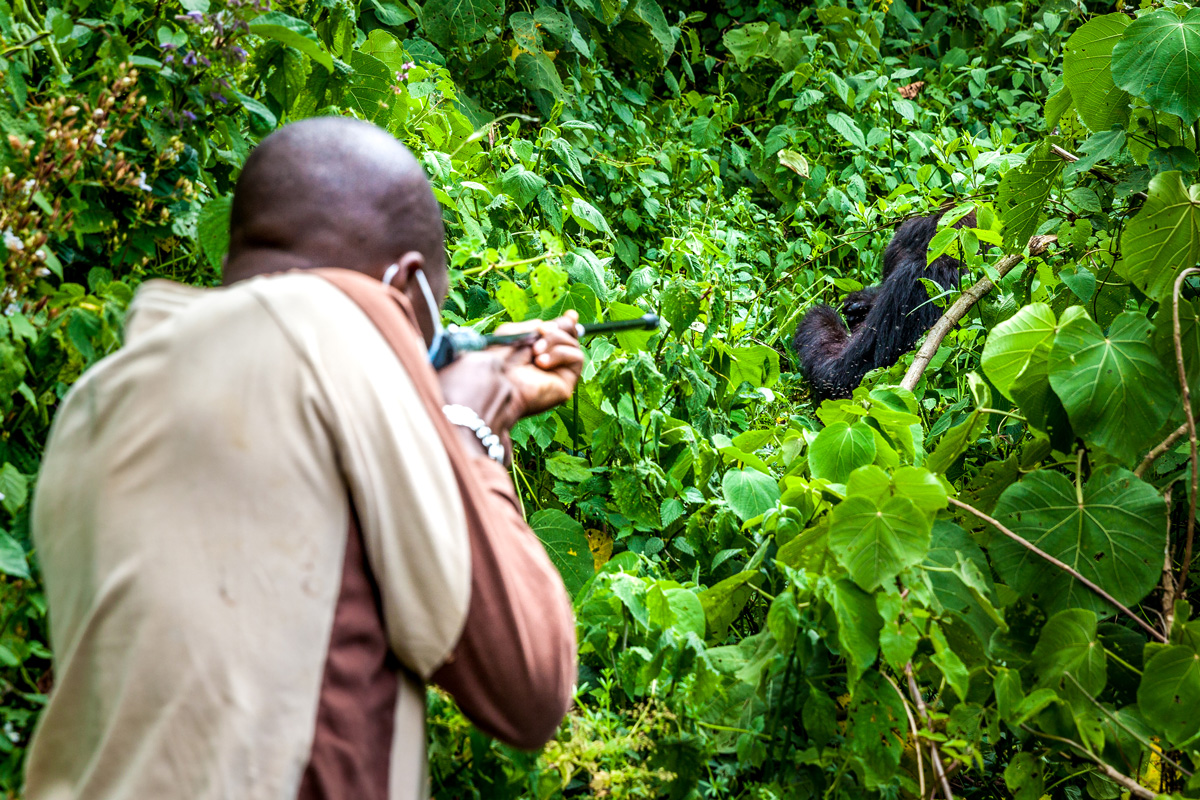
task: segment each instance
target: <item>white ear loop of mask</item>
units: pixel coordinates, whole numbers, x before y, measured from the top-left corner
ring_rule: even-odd
[[[395,277],[400,270],[400,266],[398,263],[394,263],[386,269],[381,282],[390,287]]]

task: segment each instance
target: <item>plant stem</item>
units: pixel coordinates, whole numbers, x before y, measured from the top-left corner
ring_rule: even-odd
[[[1200,274],[1200,268],[1190,268],[1182,271],[1175,281],[1172,298],[1173,314],[1173,340],[1189,437],[1191,470],[1189,506],[1182,566],[1178,585],[1180,593],[1187,593],[1187,580],[1192,557],[1195,526],[1196,506],[1200,461],[1198,450],[1196,424],[1191,403],[1190,389],[1183,357],[1179,313],[1179,300],[1183,282],[1191,274]]]
[[[1180,438],[1188,432],[1188,426],[1186,422],[1174,431],[1161,443],[1155,447],[1148,453],[1139,466],[1135,469],[1134,474],[1140,478],[1154,461],[1166,452]]]
[[[911,704],[894,680],[888,674],[880,672],[900,697],[906,713],[913,738],[913,744],[917,762],[919,785],[919,796],[924,798],[926,794],[922,752],[920,745],[920,734],[911,710]]]
[[[910,694],[924,723],[930,725],[930,720],[925,703],[915,680],[911,661],[908,661],[904,669]],[[931,740],[929,743],[931,759],[935,773],[941,784],[946,800],[955,800],[935,742]],[[919,747],[919,743],[915,746]]]
[[[1107,777],[1123,786],[1135,797],[1145,800],[1153,800],[1157,795],[1139,784],[1133,779],[1114,769],[1085,747],[1072,740],[1035,730],[1022,722],[1021,728],[1036,736],[1060,742],[1071,747],[1095,764]]]
[[[1064,571],[1133,620],[1159,642],[1166,643],[1168,639],[1099,586],[1085,577],[1074,568],[1042,550],[1032,543],[1007,528],[990,516],[969,505],[951,497],[949,503],[973,514],[991,525],[998,531],[1053,565]]]
[[[985,276],[973,286],[962,293],[929,332],[924,343],[917,353],[911,366],[901,382],[901,386],[911,391],[915,389],[930,361],[947,334],[957,325],[966,314],[968,310],[994,287],[993,281]],[[1024,260],[1024,254],[1018,253],[1004,256],[996,265],[997,276],[1001,278]],[[1033,236],[1028,242],[1029,255],[1038,255],[1045,251],[1048,245],[1057,241],[1057,236]]]

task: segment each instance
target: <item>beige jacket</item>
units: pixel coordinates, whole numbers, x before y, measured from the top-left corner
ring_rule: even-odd
[[[219,289],[196,289],[156,280],[141,287],[128,314],[125,348],[90,369],[69,393],[55,419],[34,501],[32,532],[47,586],[56,684],[32,745],[27,770],[26,800],[184,798],[418,798],[424,791],[424,682],[436,674],[484,729],[526,746],[543,741],[566,708],[574,667],[569,603],[557,574],[520,518],[506,473],[481,455],[466,453],[435,411],[440,393],[431,368],[398,359],[398,348],[420,348],[399,294],[348,272],[338,284],[312,273],[262,277]],[[504,682],[541,714],[530,718],[496,695]],[[502,610],[502,621],[483,619],[478,607],[486,596]],[[363,298],[375,298],[374,323],[362,309]]]

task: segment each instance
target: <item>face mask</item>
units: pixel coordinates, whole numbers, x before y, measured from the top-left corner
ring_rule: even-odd
[[[434,330],[432,341],[428,348],[428,358],[435,370],[439,370],[445,366],[453,360],[454,352],[450,342],[446,336],[440,317],[440,312],[426,278],[422,270],[416,269],[414,275],[426,303]],[[390,286],[392,281],[400,269],[399,264],[392,264],[385,272],[383,279],[384,284]]]

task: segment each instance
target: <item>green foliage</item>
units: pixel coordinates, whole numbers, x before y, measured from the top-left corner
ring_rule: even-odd
[[[435,797],[909,797],[933,787],[929,742],[935,742],[957,797],[1117,797],[1105,765],[1154,792],[1197,798],[1200,630],[1178,581],[1191,505],[1188,438],[1172,441],[1141,463],[1185,419],[1177,376],[1173,292],[1178,275],[1197,263],[1197,11],[1184,5],[1109,13],[1071,3],[718,3],[702,11],[670,2],[445,0],[290,3],[273,9],[232,2],[0,1],[0,224],[6,261],[0,328],[0,570],[1,788],[17,792],[23,754],[50,681],[45,608],[27,527],[32,486],[56,404],[85,368],[119,347],[124,311],[138,282],[161,276],[205,286],[218,283],[233,187],[251,147],[279,124],[317,114],[353,115],[382,125],[416,152],[444,209],[452,284],[446,317],[477,329],[576,310],[585,321],[660,314],[664,329],[587,340],[584,378],[569,404],[516,426],[514,475],[530,520],[575,599],[581,665],[576,709],[541,754],[521,754],[484,738],[439,691],[430,691],[432,793]],[[897,385],[908,363],[871,374],[853,397],[814,408],[786,343],[805,309],[878,281],[881,254],[895,221],[941,208],[976,211],[976,229],[942,229],[929,255],[952,251],[996,285],[944,341],[914,390]],[[1200,286],[1193,275],[1181,287],[1179,350],[1194,397],[1200,396]],[[977,509],[1096,584],[1162,635],[1162,642],[1077,580],[950,499]],[[1037,234],[1057,234],[1057,246],[1000,277],[993,266]],[[909,691],[910,671],[929,717]]]

